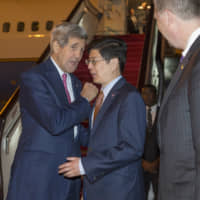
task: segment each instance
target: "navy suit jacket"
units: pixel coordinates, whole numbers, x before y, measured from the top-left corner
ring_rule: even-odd
[[[88,117],[91,110],[89,102],[87,100],[80,96],[81,87],[81,83],[75,76],[71,75],[73,89],[75,97],[75,101],[69,105],[62,81],[57,70],[51,60],[49,58],[48,60],[37,66],[31,70],[22,74],[20,93],[20,102],[22,118],[22,132],[12,168],[11,178],[7,200],[69,200],[79,200],[80,188],[80,179],[68,179],[58,174],[58,166],[65,161],[66,156],[81,156],[80,145],[87,145],[88,139],[87,134],[83,133],[84,129],[80,126],[80,122]],[[78,134],[76,138],[74,138],[74,125],[78,125]]]
[[[82,163],[86,173],[86,177],[84,183],[86,192],[87,200],[131,200],[135,199],[140,200],[144,200],[144,192],[143,177],[141,163],[143,152],[145,137],[145,127],[146,123],[145,112],[145,106],[140,95],[133,86],[126,82],[125,78],[121,78],[114,86],[109,93],[104,102],[95,120],[93,127],[90,132],[90,137],[87,156],[82,159]]]

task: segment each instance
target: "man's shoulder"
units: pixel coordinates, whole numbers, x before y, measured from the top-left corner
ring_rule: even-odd
[[[127,93],[139,93],[136,87],[128,82],[126,80],[120,89],[122,92]]]
[[[128,101],[139,100],[143,102],[141,95],[137,89],[136,87],[129,83],[125,81],[121,86],[122,87],[118,88],[118,93],[117,91],[118,95],[119,93],[118,98],[120,98],[122,102]]]
[[[24,76],[34,75],[35,73],[35,75],[44,74],[47,70],[47,69],[51,67],[52,69],[52,62],[51,64],[49,60],[46,60],[38,64],[33,65],[31,69],[30,67],[30,69],[26,71],[21,74],[22,78]]]

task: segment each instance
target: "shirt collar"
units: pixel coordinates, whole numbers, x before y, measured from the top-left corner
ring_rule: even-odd
[[[151,106],[146,106],[147,110],[149,108],[151,108],[152,112],[153,111],[157,109],[157,104],[155,104]]]
[[[188,52],[190,48],[195,41],[198,37],[200,34],[200,28],[196,29],[191,35],[192,36],[190,36],[185,49],[182,53],[182,56],[185,56]]]
[[[62,80],[62,76],[64,73],[67,74],[68,77],[69,74],[65,72],[60,68],[52,57],[50,57],[50,58],[57,70]]]
[[[104,100],[106,98],[110,91],[113,87],[119,80],[120,79],[123,77],[121,75],[119,76],[113,80],[103,88],[100,89],[102,90],[104,95]]]

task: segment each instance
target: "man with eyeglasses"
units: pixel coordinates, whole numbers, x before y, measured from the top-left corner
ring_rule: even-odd
[[[88,153],[86,157],[79,158],[75,157],[67,157],[68,162],[59,166],[59,173],[66,177],[71,178],[85,174],[84,183],[84,191],[87,200],[131,200],[135,199],[140,200],[145,200],[143,177],[143,171],[141,166],[145,137],[145,129],[146,123],[144,102],[135,87],[126,82],[122,75],[126,60],[126,54],[127,48],[125,42],[119,39],[110,38],[94,41],[89,50],[89,58],[86,62],[94,83],[101,85],[101,99],[97,98],[95,107],[90,117],[90,138],[89,142]],[[98,106],[98,113],[95,112]]]

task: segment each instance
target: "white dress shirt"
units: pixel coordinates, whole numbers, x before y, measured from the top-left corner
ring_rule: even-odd
[[[157,104],[154,105],[150,107],[151,109],[152,123],[154,123],[156,116],[157,108]],[[146,119],[147,121],[148,112],[147,114],[149,106],[146,106]]]
[[[190,36],[185,49],[182,53],[183,58],[188,52],[190,48],[197,38],[199,37],[200,33],[200,28],[196,29],[191,35],[192,36]]]

